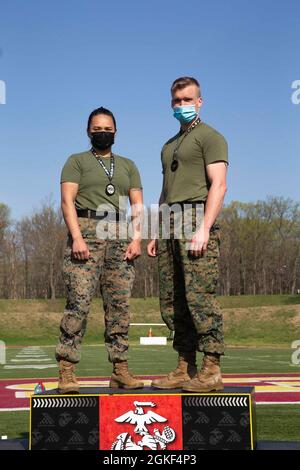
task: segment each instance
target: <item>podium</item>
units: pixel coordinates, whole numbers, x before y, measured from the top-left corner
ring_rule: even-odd
[[[139,390],[128,390],[104,388],[80,388],[80,394],[62,395],[56,390],[47,391],[41,394],[32,396],[30,403],[30,436],[29,449],[36,450],[109,450],[115,451],[136,450],[156,451],[173,450],[248,450],[256,448],[255,402],[253,387],[225,387],[223,391],[206,393],[184,393],[177,390],[158,390],[146,387]]]

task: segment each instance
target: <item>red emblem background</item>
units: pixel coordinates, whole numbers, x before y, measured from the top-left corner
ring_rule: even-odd
[[[112,445],[116,440],[117,436],[122,433],[127,432],[131,435],[133,442],[137,444],[143,437],[133,432],[136,425],[128,423],[117,423],[115,419],[131,410],[135,411],[134,401],[145,402],[154,402],[157,407],[143,407],[145,413],[150,410],[168,419],[163,423],[156,422],[146,426],[152,436],[156,427],[162,434],[166,425],[170,427],[176,432],[176,437],[174,441],[167,445],[167,450],[182,450],[183,446],[182,425],[182,405],[181,396],[176,396],[168,395],[163,396],[149,395],[136,395],[132,396],[124,395],[122,396],[113,396],[101,397],[99,410],[100,414],[100,450],[110,450]],[[148,451],[152,449],[143,448]]]

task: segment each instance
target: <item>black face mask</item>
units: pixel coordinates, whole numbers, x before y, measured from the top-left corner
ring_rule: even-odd
[[[92,145],[100,150],[105,150],[111,147],[114,143],[114,136],[115,136],[114,132],[95,132],[91,134],[91,141]]]

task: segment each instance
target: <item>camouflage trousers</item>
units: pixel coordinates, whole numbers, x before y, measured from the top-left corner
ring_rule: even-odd
[[[158,244],[159,285],[160,293],[160,306],[162,318],[171,331],[174,331],[174,339],[173,346],[176,351],[181,352],[197,351],[224,354],[224,345],[222,315],[220,305],[216,297],[216,290],[219,274],[220,225],[214,224],[211,230],[207,250],[204,255],[198,258],[192,257],[186,247],[187,238],[176,239],[172,237],[172,232],[170,239],[159,239]]]
[[[116,359],[127,360],[129,323],[130,319],[129,308],[129,301],[134,278],[134,261],[123,260],[128,244],[128,240],[114,239],[99,239],[96,235],[96,225],[98,221],[94,219],[79,218],[79,223],[84,240],[88,247],[90,255],[88,260],[77,260],[72,255],[72,238],[69,234],[63,262],[63,273],[67,296],[65,310],[60,326],[60,336],[55,355],[57,360],[64,359],[77,364],[81,357],[81,343],[87,327],[87,320],[91,302],[99,282],[103,302],[105,326],[104,338],[109,360],[113,363]]]

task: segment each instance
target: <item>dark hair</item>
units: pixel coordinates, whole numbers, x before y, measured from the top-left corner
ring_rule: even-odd
[[[199,92],[199,96],[201,96],[200,86],[198,81],[195,78],[191,77],[180,77],[174,81],[171,87],[171,94],[172,94],[176,91],[184,88],[187,86],[191,85],[195,85],[198,88]]]
[[[101,115],[106,115],[111,117],[113,121],[116,130],[116,121],[114,116],[112,112],[109,110],[103,107],[96,108],[98,109],[93,110],[89,116],[87,126],[87,131],[89,132],[91,122],[94,116]]]

